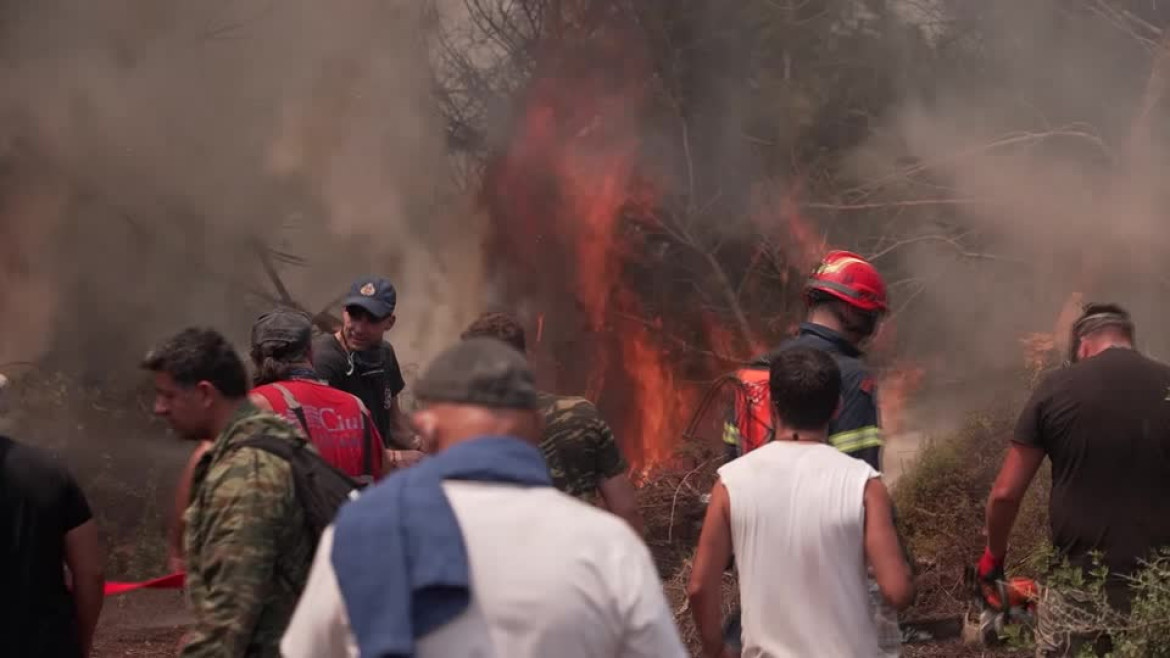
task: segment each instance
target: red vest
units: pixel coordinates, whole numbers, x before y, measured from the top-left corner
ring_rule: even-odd
[[[356,397],[316,381],[297,379],[257,387],[251,391],[264,397],[277,415],[283,416],[306,433],[322,458],[350,476],[363,481],[372,481],[380,478],[383,471],[382,440],[365,407]],[[370,453],[367,460],[366,449]]]

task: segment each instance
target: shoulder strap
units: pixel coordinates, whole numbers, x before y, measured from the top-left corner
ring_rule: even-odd
[[[240,448],[249,447],[259,449],[273,454],[287,461],[291,462],[294,457],[294,451],[299,450],[298,446],[282,440],[266,435],[259,436],[236,443],[235,448]]]
[[[299,422],[304,432],[307,439],[312,440],[312,436],[302,407],[289,390],[280,383],[274,383],[271,385],[280,392],[288,408],[292,411]]]
[[[363,433],[363,470],[365,475],[375,478],[372,462],[373,444],[373,433],[371,424],[372,420],[372,416],[361,399],[351,395],[357,404],[362,423]]]
[[[361,418],[363,433],[363,474],[372,478],[374,477],[372,461],[372,453],[373,449],[372,442],[372,433],[370,424],[365,413],[361,413]]]

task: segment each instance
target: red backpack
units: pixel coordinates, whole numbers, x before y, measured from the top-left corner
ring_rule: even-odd
[[[741,456],[771,441],[774,435],[774,426],[769,386],[769,370],[761,367],[745,367],[716,380],[702,400],[686,431],[686,436],[691,437],[718,432],[730,458]]]

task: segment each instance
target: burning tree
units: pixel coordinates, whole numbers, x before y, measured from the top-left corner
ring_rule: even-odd
[[[463,0],[463,20],[442,33],[436,86],[452,147],[458,152],[489,219],[492,263],[505,300],[544,320],[537,363],[552,386],[594,395],[642,461],[662,456],[694,399],[686,383],[708,379],[781,339],[800,317],[799,288],[810,265],[827,247],[851,248],[874,259],[890,279],[894,318],[871,351],[887,376],[886,412],[925,376],[958,383],[954,345],[963,345],[962,365],[990,381],[1007,381],[1020,366],[1021,336],[1046,331],[1071,293],[1116,295],[1138,249],[1148,270],[1166,245],[1149,220],[1161,203],[1151,179],[1162,141],[1153,127],[1162,96],[1165,11],[1136,2],[1041,3],[864,0],[834,0],[822,3],[689,0]],[[1106,104],[1060,77],[1105,70],[1117,102]],[[1127,232],[1099,241],[1100,215],[1120,215]],[[1144,285],[1142,300],[1156,305],[1165,283]],[[989,317],[988,305],[1009,307]],[[1040,39],[1016,39],[1029,29]]]
[[[583,2],[467,0],[470,31],[447,33],[438,85],[452,144],[466,154],[491,225],[491,247],[506,298],[525,302],[540,319],[546,338],[535,356],[547,382],[594,397],[626,437],[628,449],[641,464],[666,458],[696,398],[694,383],[709,380],[776,342],[801,318],[800,291],[805,275],[829,244],[826,228],[810,222],[801,201],[832,184],[832,159],[868,134],[868,118],[855,110],[887,93],[888,80],[876,75],[863,88],[838,84],[842,77],[864,77],[860,71],[837,66],[828,74],[816,55],[837,49],[879,49],[882,41],[865,30],[882,19],[852,2],[828,3],[829,9],[795,6],[779,12],[748,2],[732,8],[708,1]],[[826,40],[831,26],[844,21],[848,29]],[[745,95],[767,102],[739,104]],[[854,239],[832,242],[853,247]]]

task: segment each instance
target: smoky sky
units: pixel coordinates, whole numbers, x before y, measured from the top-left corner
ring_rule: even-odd
[[[0,230],[4,234],[0,362],[48,357],[64,369],[100,376],[132,366],[144,348],[167,333],[192,324],[214,325],[238,341],[276,291],[260,271],[256,240],[277,252],[277,266],[295,300],[316,312],[336,299],[360,273],[388,274],[400,287],[399,351],[424,355],[439,348],[467,303],[454,297],[475,294],[477,260],[459,230],[465,217],[454,189],[429,91],[426,16],[417,2],[206,2],[119,0],[99,3],[63,0],[6,3],[0,33]]]

